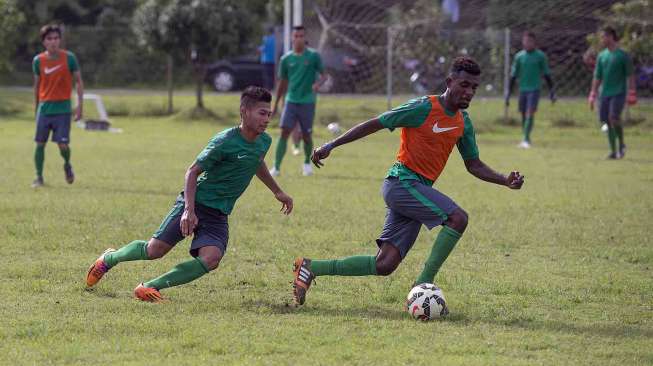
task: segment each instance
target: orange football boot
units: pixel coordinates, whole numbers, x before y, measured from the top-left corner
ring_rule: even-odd
[[[151,302],[155,302],[155,303],[163,301],[164,299],[161,294],[156,288],[152,288],[144,287],[142,282],[134,289],[134,293],[135,297],[142,301]]]
[[[97,258],[95,262],[89,267],[87,274],[86,281],[87,287],[91,287],[97,284],[104,275],[108,272],[109,268],[104,260],[105,255],[111,252],[115,252],[115,249],[111,248],[107,248],[101,256]]]
[[[311,260],[303,257],[298,257],[294,262],[294,267],[293,272],[294,276],[293,287],[293,300],[296,305],[304,305],[306,294],[310,287],[313,280],[316,277],[310,269]]]

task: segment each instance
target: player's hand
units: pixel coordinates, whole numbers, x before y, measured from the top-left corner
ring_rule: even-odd
[[[551,102],[551,104],[555,104],[555,103],[557,100],[557,98],[555,94],[555,91],[551,90],[549,93],[549,97]]]
[[[316,94],[319,90],[320,84],[316,82],[316,83],[313,84],[312,87],[313,92],[316,92]]]
[[[82,108],[81,106],[77,106],[76,110],[75,111],[75,116],[74,121],[78,121],[81,120],[83,115]]]
[[[510,188],[513,189],[520,189],[522,186],[524,182],[524,176],[522,175],[517,171],[514,171],[510,173],[506,179],[505,185]]]
[[[627,101],[628,105],[633,105],[637,104],[637,99],[636,90],[634,89],[630,89],[628,92],[627,97]]]
[[[282,203],[281,212],[286,215],[288,215],[292,212],[293,208],[293,199],[288,195],[282,191],[278,191],[280,192],[275,193],[275,198]]]
[[[180,222],[180,226],[181,232],[183,236],[188,236],[193,233],[198,223],[198,219],[194,211],[189,210],[185,209],[182,215]]]
[[[596,98],[596,93],[592,91],[588,97],[588,103],[591,111],[593,111],[595,106]]]
[[[312,161],[317,168],[321,168],[324,164],[321,160],[326,159],[330,154],[330,152],[332,148],[329,144],[325,144],[318,148],[314,148],[311,158]]]

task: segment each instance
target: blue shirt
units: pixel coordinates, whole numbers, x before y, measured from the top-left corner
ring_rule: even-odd
[[[260,46],[261,52],[260,62],[264,64],[275,64],[275,36],[271,34],[272,35],[267,35],[263,37],[263,43],[261,47]]]

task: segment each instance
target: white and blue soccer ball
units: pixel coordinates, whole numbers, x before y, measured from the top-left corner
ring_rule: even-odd
[[[406,307],[409,314],[418,320],[426,321],[443,317],[448,314],[448,310],[442,290],[433,284],[424,283],[414,287],[408,294],[406,302]]]
[[[333,123],[329,123],[327,126],[328,131],[332,133],[334,135],[340,135],[342,132],[342,130],[339,124],[335,122],[331,122]]]

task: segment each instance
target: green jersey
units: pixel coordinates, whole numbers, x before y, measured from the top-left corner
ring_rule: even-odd
[[[320,55],[313,48],[305,48],[302,54],[297,54],[291,51],[285,54],[281,60],[279,70],[279,79],[288,80],[288,90],[285,96],[287,102],[302,104],[316,103],[316,95],[312,88],[313,85],[317,79],[317,75],[323,72],[323,67]]]
[[[38,110],[38,114],[49,115],[62,114],[71,113],[72,107],[69,95],[68,98],[64,100],[48,101],[43,101],[39,103]],[[68,69],[71,74],[79,70],[79,65],[75,56],[71,51],[65,51]],[[47,82],[41,75],[41,63],[40,54],[34,57],[32,64],[32,68],[34,75],[41,77],[41,83]],[[51,86],[46,86],[47,89],[58,88],[56,84]],[[46,67],[45,72],[49,71]]]
[[[235,203],[245,190],[262,162],[271,144],[271,137],[266,133],[262,133],[252,143],[245,140],[239,127],[234,127],[225,130],[214,136],[196,159],[196,163],[202,168],[203,172],[198,178],[195,200],[198,203],[220,211],[227,215],[231,213]]]
[[[594,78],[601,81],[601,88],[600,97],[608,97],[626,93],[627,79],[633,72],[633,67],[631,59],[626,52],[618,48],[612,51],[606,48],[598,54],[594,74]]]
[[[516,54],[511,70],[511,76],[517,78],[520,92],[524,92],[539,91],[541,87],[541,79],[543,75],[549,75],[550,72],[546,55],[538,49],[531,51],[522,50]]]

